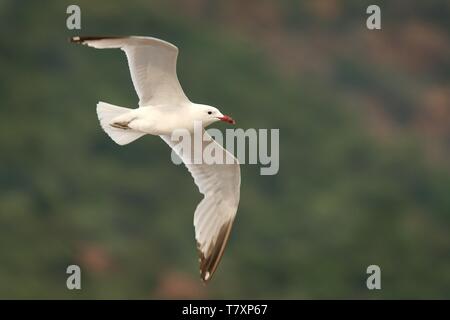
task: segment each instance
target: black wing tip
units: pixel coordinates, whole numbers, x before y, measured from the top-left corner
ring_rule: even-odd
[[[197,248],[199,256],[200,268],[200,275],[202,282],[206,285],[212,278],[216,270],[223,255],[231,230],[233,220],[232,220],[222,226],[219,232],[216,240],[213,246],[208,251],[206,255],[200,250],[200,245],[201,244],[197,243]]]
[[[210,269],[212,258],[211,260],[211,256],[207,257],[206,257],[200,249],[198,249],[199,260],[200,268],[200,277],[203,284],[205,285],[211,280],[212,276],[211,269]],[[199,248],[201,244],[197,243],[197,247]]]
[[[69,42],[74,43],[82,44],[86,41],[91,41],[107,39],[118,39],[123,38],[125,37],[117,36],[74,36],[68,38]]]

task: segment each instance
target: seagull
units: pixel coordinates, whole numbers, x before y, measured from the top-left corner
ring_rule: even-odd
[[[217,108],[207,105],[193,103],[187,98],[179,82],[176,71],[178,48],[171,43],[152,37],[131,36],[121,37],[84,37],[76,36],[70,38],[70,42],[80,44],[99,49],[109,49],[118,48],[125,52],[133,84],[139,99],[138,107],[133,109],[126,108],[103,102],[97,103],[97,114],[101,126],[113,141],[120,145],[126,145],[147,134],[159,136],[177,153],[191,174],[199,190],[204,196],[194,212],[195,235],[199,257],[201,279],[205,284],[211,279],[223,255],[237,211],[240,198],[240,168],[238,160],[207,134],[204,128],[213,123],[219,121],[236,124],[232,117],[222,114]],[[193,133],[194,123],[200,121],[203,139],[201,144],[202,150],[213,143],[215,150],[219,150],[227,157],[231,157],[232,161],[225,164],[211,164],[192,162],[189,154],[180,152],[171,138],[173,131],[181,128]]]

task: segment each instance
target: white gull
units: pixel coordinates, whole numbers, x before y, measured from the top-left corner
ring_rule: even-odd
[[[71,42],[83,44],[100,49],[119,48],[125,52],[127,58],[133,84],[139,98],[139,107],[135,109],[121,107],[102,102],[97,103],[97,112],[100,123],[105,132],[119,145],[125,145],[147,134],[158,135],[172,148],[177,151],[176,142],[171,139],[172,131],[179,129],[186,129],[193,133],[194,123],[201,122],[203,128],[217,121],[223,121],[234,124],[234,119],[223,114],[215,107],[190,102],[183,91],[177,77],[176,66],[178,48],[172,44],[156,38],[131,36],[127,37],[76,37],[70,38]],[[215,144],[214,149],[223,151],[224,157],[232,157],[232,161],[225,164],[193,163],[191,156],[186,154],[178,154],[192,175],[197,186],[204,197],[195,210],[194,219],[195,235],[200,261],[200,272],[202,280],[206,282],[210,280],[220,261],[229,237],[240,199],[240,168],[237,159],[204,132],[207,141],[202,142],[203,149],[210,144]]]

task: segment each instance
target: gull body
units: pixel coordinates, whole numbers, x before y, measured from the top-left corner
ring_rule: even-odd
[[[111,123],[126,124],[128,128],[145,133],[153,135],[170,135],[175,129],[186,129],[192,133],[194,128],[194,123],[199,122],[205,127],[215,122],[220,121],[224,116],[218,109],[211,106],[188,102],[184,102],[178,105],[163,105],[145,106],[135,109],[111,119]]]

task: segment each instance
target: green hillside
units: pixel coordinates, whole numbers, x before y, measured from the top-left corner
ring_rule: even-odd
[[[377,139],[368,128],[364,111],[357,112],[339,92],[344,87],[369,82],[368,90],[386,83],[386,74],[369,68],[357,69],[352,56],[343,57],[336,77],[325,81],[319,76],[285,72],[274,60],[266,46],[246,32],[239,35],[224,24],[186,14],[171,15],[170,5],[133,0],[134,6],[117,5],[107,1],[78,1],[82,11],[82,31],[76,32],[65,29],[67,1],[50,2],[6,1],[0,5],[0,94],[2,101],[0,110],[0,298],[159,298],[182,297],[234,298],[446,298],[450,293],[450,172],[447,166],[431,162],[415,133],[407,131],[391,139]],[[86,35],[150,35],[170,41],[180,48],[178,71],[183,88],[192,101],[216,106],[235,117],[239,128],[280,128],[280,172],[274,176],[261,176],[257,165],[242,165],[241,203],[228,247],[214,280],[206,287],[200,284],[192,222],[194,209],[201,198],[186,168],[170,163],[170,149],[158,137],[146,137],[124,147],[116,146],[100,129],[94,107],[99,100],[134,108],[138,103],[121,50],[97,50],[70,44],[66,38],[80,33]],[[77,263],[82,269],[82,291],[69,291],[66,287],[66,266]],[[373,263],[382,268],[382,291],[373,292],[366,289],[366,268]],[[386,104],[401,105],[405,101],[387,98]],[[351,10],[347,19],[360,19]],[[219,124],[215,126],[223,130],[229,126]]]

